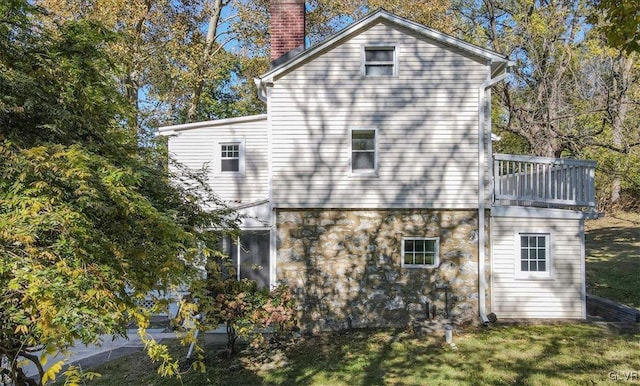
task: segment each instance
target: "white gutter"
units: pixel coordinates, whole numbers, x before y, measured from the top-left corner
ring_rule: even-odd
[[[485,187],[484,180],[485,148],[484,144],[485,140],[485,124],[490,134],[491,130],[491,104],[487,102],[487,94],[486,90],[503,80],[507,77],[511,62],[508,62],[504,73],[492,79],[490,72],[487,79],[478,89],[479,101],[478,147],[478,253],[478,266],[479,288],[478,300],[479,314],[483,323],[490,323],[486,313],[486,291],[487,287],[485,267],[485,261],[486,255],[485,250],[486,240],[485,227],[486,223],[485,212],[485,196],[484,191]],[[488,120],[484,115],[487,110]],[[487,64],[491,69],[491,61]]]
[[[257,87],[258,94],[258,98],[262,101],[266,103],[267,102],[267,98],[264,92],[265,92],[265,87],[264,83],[262,79],[258,77],[256,77],[255,79],[254,77],[254,82]]]
[[[159,127],[158,130],[158,134],[163,136],[176,135],[183,131],[207,127],[215,127],[240,123],[254,122],[267,119],[267,114],[259,114],[257,115],[243,116],[239,117],[219,119],[207,121],[202,121],[182,124]]]

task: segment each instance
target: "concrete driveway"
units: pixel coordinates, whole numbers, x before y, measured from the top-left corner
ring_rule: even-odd
[[[45,371],[54,364],[61,360],[65,360],[64,365],[75,364],[85,369],[99,365],[107,361],[112,360],[142,350],[144,345],[139,336],[136,329],[127,330],[128,339],[120,338],[112,339],[111,335],[101,335],[102,345],[85,345],[79,342],[71,348],[67,354],[59,354],[55,356],[48,356]],[[148,334],[158,342],[164,339],[171,339],[179,337],[176,332],[164,332],[165,328],[156,330],[147,330]],[[24,367],[25,375],[32,376],[39,374],[34,364],[30,363]]]

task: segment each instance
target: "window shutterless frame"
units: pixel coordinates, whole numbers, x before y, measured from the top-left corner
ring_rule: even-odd
[[[381,77],[396,76],[398,73],[398,50],[396,44],[371,44],[362,46],[362,58],[361,71],[363,76],[368,77]]]
[[[426,238],[418,237],[405,237],[402,239],[401,262],[401,266],[404,268],[436,268],[439,264],[439,237],[430,237]]]
[[[349,130],[349,162],[350,170],[352,175],[369,175],[377,173],[378,165],[378,132],[376,128],[353,128]]]
[[[226,141],[227,140],[218,142],[217,156],[219,159],[219,171],[223,174],[229,174],[244,175],[245,165],[245,149],[244,140],[232,140]]]
[[[515,278],[520,279],[529,280],[552,279],[553,275],[553,262],[551,233],[546,231],[534,231],[532,232],[523,231],[514,233],[515,255],[514,263],[515,267]]]

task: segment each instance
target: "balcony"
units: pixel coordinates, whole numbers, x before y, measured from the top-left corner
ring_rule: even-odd
[[[500,154],[495,154],[493,166],[493,206],[529,206],[549,208],[578,209],[592,211],[595,207],[595,172],[596,162],[561,158],[553,158]]]

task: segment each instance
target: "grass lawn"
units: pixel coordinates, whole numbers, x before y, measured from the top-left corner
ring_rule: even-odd
[[[640,309],[640,213],[626,212],[611,213],[599,219],[586,221],[586,280],[588,293],[607,298]]]
[[[207,374],[188,372],[184,375],[182,381],[158,377],[154,372],[155,366],[141,353],[112,361],[96,369],[104,376],[91,382],[92,385],[356,385],[456,385],[491,385],[514,384],[541,385],[618,384],[614,378],[621,380],[640,372],[640,334],[617,334],[600,325],[593,324],[571,323],[572,324],[513,326],[497,325],[454,335],[455,349],[445,344],[440,336],[415,336],[403,331],[381,330],[359,330],[346,334],[325,334],[306,338],[291,347],[261,352],[244,352],[231,360],[218,358],[213,347],[208,353]],[[185,348],[170,344],[176,357],[184,356]]]
[[[154,366],[143,352],[111,361],[93,370],[102,374],[101,378],[90,381],[90,385],[192,385],[430,385],[595,385],[640,384],[640,333],[618,334],[599,324],[575,323],[547,325],[498,325],[454,334],[455,349],[445,344],[440,336],[415,336],[403,331],[379,330],[355,331],[348,334],[324,334],[303,339],[289,347],[259,352],[244,351],[229,361],[217,356],[218,347],[207,347],[207,374],[187,370],[181,380],[158,377]],[[640,214],[627,212],[609,215],[586,223],[587,291],[640,309]],[[171,341],[169,347],[176,358],[184,358],[187,349]]]

